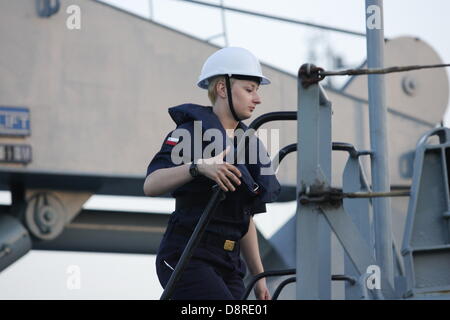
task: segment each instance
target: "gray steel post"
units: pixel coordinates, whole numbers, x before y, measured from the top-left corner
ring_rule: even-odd
[[[369,101],[369,115],[371,148],[373,152],[371,160],[372,186],[373,192],[386,192],[390,191],[388,144],[387,133],[387,111],[385,99],[385,90],[384,75],[368,75]],[[390,198],[373,198],[375,241],[376,259],[381,271],[391,284],[394,285],[394,272],[392,246],[391,215],[391,205]],[[383,4],[383,0],[366,0],[366,28],[368,68],[384,68],[384,35]]]
[[[320,129],[320,138],[319,142],[320,148],[320,160],[319,165],[325,176],[328,182],[331,186],[332,154],[332,106],[331,102],[328,98],[325,91],[321,85],[319,85],[319,89]],[[319,286],[319,298],[329,300],[331,299],[331,281],[330,281],[332,272],[331,267],[331,229],[327,221],[321,213],[319,216],[319,233],[320,237],[319,244],[319,271],[320,275]]]
[[[362,238],[366,241],[371,255],[375,256],[370,223],[370,201],[367,197],[366,199],[343,199],[343,206],[350,216],[361,234]],[[350,155],[344,170],[343,181],[343,192],[358,192],[362,190],[367,191],[361,183],[361,167],[359,157],[353,157]],[[358,287],[347,282],[345,288],[345,295],[346,299],[359,299],[361,294],[361,288]],[[357,278],[359,277],[359,273],[348,254],[345,254],[344,263],[345,269],[345,274]]]
[[[149,18],[150,20],[154,20],[154,11],[153,0],[149,0]]]
[[[318,185],[330,185],[331,175],[331,104],[327,99],[323,90],[319,84],[314,84],[304,89],[299,79],[298,84],[298,138],[297,171],[297,196],[301,192],[305,192],[308,187]],[[302,205],[298,200],[296,219],[296,250],[297,284],[296,295],[297,299],[331,299],[331,270],[330,237],[331,231],[317,204],[310,204]]]
[[[225,47],[228,47],[229,45],[227,31],[226,22],[225,9],[222,9],[221,12],[222,25],[223,35],[224,39]],[[223,0],[221,0],[220,5],[223,6]]]

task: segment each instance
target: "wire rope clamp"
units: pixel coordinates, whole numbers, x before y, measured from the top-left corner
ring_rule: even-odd
[[[327,186],[323,184],[316,184],[311,186],[306,187],[299,195],[299,201],[302,205],[315,204],[325,205],[329,205],[333,207],[338,207],[342,204],[343,194],[341,190]]]
[[[325,75],[323,74],[324,70],[323,68],[315,66],[314,64],[308,64],[303,64],[300,68],[298,72],[298,77],[301,79],[303,88],[307,89],[310,85],[315,84],[316,84],[321,81],[325,78]]]

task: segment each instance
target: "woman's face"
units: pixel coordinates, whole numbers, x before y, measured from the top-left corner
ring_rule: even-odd
[[[261,100],[257,92],[259,88],[259,84],[255,82],[248,80],[243,80],[235,79],[232,88],[232,96],[233,104],[235,111],[239,118],[243,120],[247,119],[251,117],[256,105],[261,103]]]

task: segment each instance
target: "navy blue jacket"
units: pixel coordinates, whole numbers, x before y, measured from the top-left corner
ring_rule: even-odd
[[[266,212],[266,203],[275,202],[280,192],[280,184],[274,174],[261,174],[261,169],[270,167],[269,157],[263,145],[256,136],[252,136],[249,143],[250,147],[262,148],[255,154],[267,157],[263,159],[258,155],[256,163],[250,164],[246,153],[246,163],[232,163],[238,168],[242,175],[241,180],[241,185],[236,187],[236,191],[226,193],[226,198],[219,207],[207,230],[225,237],[231,240],[238,240],[248,231],[249,216],[259,213]],[[208,129],[220,130],[222,141],[216,141],[214,136],[210,141],[201,141],[201,151],[203,152],[208,145],[221,146],[223,151],[230,142],[220,121],[211,108],[194,104],[183,104],[169,109],[169,114],[176,124],[178,129],[170,132],[166,137],[159,152],[154,156],[147,169],[147,176],[156,170],[163,168],[168,168],[192,161],[199,155],[195,153],[194,143],[191,143],[191,149],[179,154],[178,162],[174,164],[174,148],[184,140],[185,136],[181,135],[179,139],[172,137],[178,137],[176,133],[183,129],[193,137],[195,129],[194,121],[201,121],[201,136]],[[201,176],[176,189],[171,193],[173,197],[210,198],[215,181],[203,176]],[[189,209],[174,211],[171,221],[181,225],[186,228],[193,230],[203,210],[194,207]],[[238,128],[247,131],[247,126],[239,121]],[[234,147],[236,153],[237,141],[235,136]],[[182,156],[185,161],[180,161]]]

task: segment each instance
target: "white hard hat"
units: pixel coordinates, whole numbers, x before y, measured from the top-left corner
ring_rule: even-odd
[[[234,75],[242,76],[257,77],[261,79],[260,82],[261,85],[270,84],[270,80],[262,74],[260,62],[258,60],[251,52],[246,49],[238,47],[227,47],[219,50],[212,54],[205,62],[202,68],[200,76],[197,85],[201,88],[208,89],[209,79],[216,76],[228,74],[230,77]]]

